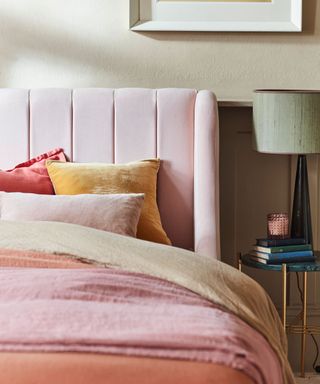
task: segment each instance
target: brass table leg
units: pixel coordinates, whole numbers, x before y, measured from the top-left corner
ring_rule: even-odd
[[[301,336],[301,377],[305,377],[305,356],[306,342],[307,322],[307,272],[303,272],[303,299],[302,320],[302,330],[303,332]]]
[[[286,333],[286,326],[287,308],[287,266],[286,264],[282,264],[282,321],[284,330]]]

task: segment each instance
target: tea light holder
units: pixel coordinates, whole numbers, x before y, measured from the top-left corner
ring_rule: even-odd
[[[271,213],[267,215],[267,234],[268,238],[273,239],[284,239],[289,238],[289,223],[288,214],[286,213]]]

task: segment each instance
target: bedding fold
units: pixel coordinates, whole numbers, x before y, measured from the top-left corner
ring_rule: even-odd
[[[81,260],[112,268],[99,271],[95,269],[88,270],[81,273],[120,273],[128,273],[149,275],[156,279],[162,279],[180,286],[185,289],[201,296],[201,310],[198,314],[204,314],[198,318],[204,317],[208,308],[225,309],[225,314],[229,316],[239,316],[241,324],[250,325],[262,335],[262,339],[268,341],[280,360],[284,382],[290,384],[295,382],[286,355],[286,338],[278,315],[270,299],[262,288],[250,278],[231,267],[223,263],[185,250],[129,238],[122,236],[70,224],[45,222],[0,222],[0,249],[12,249],[68,255],[75,260]],[[182,353],[188,345],[187,339],[181,338],[178,350]],[[199,349],[205,352],[207,339],[204,337],[196,342],[203,342]],[[20,272],[13,269],[6,269],[8,276]],[[244,330],[243,334],[247,336],[248,332]]]
[[[9,353],[1,352],[0,357],[0,383],[5,384],[38,384],[42,383],[49,384],[107,384],[153,384],[198,384],[202,383],[221,384],[252,384],[252,380],[246,375],[239,371],[218,364],[193,362],[190,361],[133,357],[124,356],[86,353],[29,353]]]
[[[164,280],[142,274],[112,269],[28,269],[15,268],[0,270],[1,287],[0,294],[0,351],[21,352],[85,352],[193,361],[225,365],[245,373],[258,384],[268,382],[281,383],[281,370],[278,360],[265,339],[251,327],[237,317],[191,291]]]

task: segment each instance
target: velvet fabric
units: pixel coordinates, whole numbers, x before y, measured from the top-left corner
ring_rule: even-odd
[[[137,228],[144,200],[144,194],[113,194],[103,195],[99,194],[65,195],[54,196],[20,193],[8,193],[0,192],[0,219],[11,221],[54,221],[77,224],[102,230],[134,237],[136,236]]]
[[[142,193],[145,195],[145,200],[138,225],[137,237],[141,239],[164,244],[172,244],[162,228],[161,221],[156,199],[157,189],[157,175],[161,160],[154,159],[123,164],[79,163],[65,163],[51,160],[47,161],[47,169],[57,195],[91,194]]]
[[[13,169],[5,171],[1,170],[0,173],[0,191],[9,192],[19,192],[45,194],[54,194],[52,184],[48,175],[45,163],[47,159],[63,161],[67,161],[62,148],[58,148],[38,156],[28,161],[15,166]]]
[[[0,89],[0,168],[7,169],[51,148],[62,147],[65,153],[71,161],[85,163],[94,162],[113,163],[117,164],[152,158],[161,158],[161,165],[158,176],[157,200],[163,227],[174,246],[195,251],[212,258],[220,259],[219,190],[219,130],[217,100],[212,91],[177,88],[152,89],[140,88],[98,88],[54,89],[50,88],[38,89],[7,89]]]

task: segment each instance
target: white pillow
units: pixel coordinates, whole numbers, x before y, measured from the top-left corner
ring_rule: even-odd
[[[10,193],[0,192],[0,219],[10,221],[56,221],[77,224],[102,230],[135,237],[142,207],[144,200],[144,194],[92,194],[70,195],[46,195],[23,193]]]

